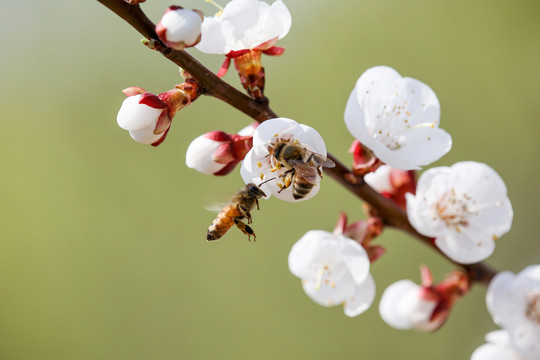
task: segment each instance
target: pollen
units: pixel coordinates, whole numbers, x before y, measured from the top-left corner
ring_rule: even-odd
[[[259,161],[258,160],[257,165],[260,169],[262,167],[262,163]]]
[[[277,134],[273,135],[273,137],[278,137],[279,135],[279,133],[275,133]]]
[[[494,241],[498,239],[498,236],[497,235],[493,235],[492,238]]]
[[[260,179],[263,180],[264,179],[264,175],[262,172],[260,175]]]

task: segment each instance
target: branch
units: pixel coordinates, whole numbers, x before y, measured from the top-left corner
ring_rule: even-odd
[[[246,95],[222,80],[185,51],[168,48],[159,40],[155,31],[155,26],[149,18],[144,14],[139,5],[131,5],[122,0],[97,0],[127,22],[146,38],[154,41],[156,50],[172,62],[189,72],[202,86],[206,95],[218,98],[259,122],[278,117],[270,108],[266,97],[260,102]],[[433,243],[432,239],[418,233],[411,225],[404,211],[389,199],[384,197],[372,188],[361,178],[355,178],[346,166],[329,153],[328,157],[337,165],[333,168],[325,168],[324,171],[352,193],[371,205],[384,220],[385,225],[397,228],[410,234],[434,249],[450,261]],[[497,272],[483,263],[465,265],[453,262],[465,269],[471,282],[478,282],[488,284]]]

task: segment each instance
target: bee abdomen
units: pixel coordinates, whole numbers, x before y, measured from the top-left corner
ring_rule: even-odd
[[[304,198],[307,194],[309,194],[314,186],[314,184],[308,183],[303,183],[295,182],[293,185],[293,195],[294,199],[300,199]]]
[[[235,213],[234,208],[229,206],[222,211],[213,221],[208,230],[206,238],[209,241],[217,240],[227,233],[227,231],[231,228],[234,223],[233,216],[240,215]]]

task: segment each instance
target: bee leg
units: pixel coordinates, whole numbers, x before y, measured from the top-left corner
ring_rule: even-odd
[[[239,204],[238,208],[243,217],[246,217],[247,219],[248,224],[250,224],[252,221],[251,215],[250,214],[249,209],[242,204]]]
[[[321,173],[320,167],[316,167],[317,172],[321,179],[322,179],[323,175],[322,177],[322,171]]]
[[[260,210],[259,205],[258,199],[255,199],[256,204],[257,208],[257,210]]]
[[[294,169],[290,169],[284,173],[285,175],[283,179],[283,187],[277,192],[280,193],[285,189],[289,187],[290,187],[293,182],[293,178],[295,174],[294,171]]]
[[[236,217],[235,216],[234,221],[236,225],[239,229],[241,231],[248,236],[248,241],[252,240],[251,239],[251,236],[253,236],[255,242],[256,240],[256,236],[252,228],[244,223],[242,222],[240,217]]]
[[[321,179],[322,179],[322,173],[320,169],[320,166],[317,166],[317,162],[313,162],[313,164],[316,168],[317,172]],[[305,162],[306,163],[311,163],[314,157],[316,155],[312,153]]]

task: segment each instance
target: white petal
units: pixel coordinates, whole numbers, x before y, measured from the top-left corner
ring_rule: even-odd
[[[221,170],[226,164],[221,164],[214,161],[213,156],[216,150],[222,143],[207,138],[206,135],[201,135],[190,143],[186,153],[186,164],[189,168],[193,168],[202,173],[209,174],[213,174]]]
[[[351,298],[354,295],[357,285],[352,278],[349,273],[347,273],[333,281],[318,283],[315,277],[305,278],[303,280],[303,288],[306,294],[315,302],[320,305],[329,307],[339,305]]]
[[[145,129],[137,130],[130,130],[129,133],[132,138],[136,141],[140,143],[147,144],[151,144],[155,142],[163,136],[163,134],[159,134],[157,135],[153,133],[153,131],[154,127]]]
[[[390,172],[392,168],[386,165],[382,165],[374,172],[369,173],[364,176],[364,180],[373,188],[380,193],[385,192],[393,192],[394,189],[390,181]]]
[[[450,135],[445,131],[439,128],[427,126],[413,128],[404,132],[401,141],[401,147],[395,151],[399,156],[417,165],[428,165],[437,160],[438,160],[450,150],[452,145],[452,140]]]
[[[422,193],[417,192],[416,196],[409,193],[406,194],[407,210],[407,215],[410,223],[417,231],[423,235],[431,237],[441,236],[449,231],[448,230],[446,224],[437,217],[430,204],[424,200]]]
[[[343,260],[351,274],[354,280],[358,284],[363,283],[369,274],[370,262],[367,254],[363,247],[357,242],[351,239],[342,236],[334,235],[335,237],[339,237],[339,245]]]
[[[155,127],[158,119],[164,109],[156,109],[143,104],[139,104],[139,101],[142,95],[128,96],[123,102],[117,116],[117,122],[120,127],[126,130],[139,130],[147,128],[151,126]]]
[[[278,37],[281,39],[287,35],[290,29],[292,22],[292,18],[290,13],[288,9],[285,5],[281,0],[277,0],[270,6],[270,11],[274,16],[280,20],[281,26]]]
[[[323,156],[326,157],[327,153],[325,143],[320,134],[316,130],[311,127],[301,124],[296,125],[280,132],[280,135],[292,134],[296,139],[300,141],[303,147],[310,151]]]
[[[196,46],[200,51],[211,53],[218,53],[225,54],[233,50],[252,49],[266,42],[275,38],[282,38],[288,33],[291,23],[291,16],[285,5],[279,0],[270,7],[266,2],[255,0],[233,0],[226,5],[222,13],[219,17],[209,18],[205,18],[202,28],[202,41]]]
[[[412,326],[408,318],[404,317],[399,306],[400,303],[404,295],[409,292],[418,292],[420,287],[411,280],[401,280],[392,284],[386,288],[381,298],[379,305],[379,312],[383,320],[389,325],[397,329],[410,329]]]
[[[517,277],[520,281],[520,282],[525,280],[530,281],[536,283],[536,285],[540,285],[540,265],[530,265],[524,269],[519,273]]]
[[[367,94],[371,97],[370,106],[375,111],[374,115],[378,115],[382,111],[388,100],[395,91],[396,85],[402,78],[400,74],[395,70],[387,66],[377,66],[369,69],[364,72],[357,81],[355,88],[357,91],[357,103],[361,105],[364,103],[364,98]],[[365,120],[368,125],[370,125],[377,119],[374,118]]]
[[[345,121],[350,133],[365,146],[372,150],[379,159],[390,166],[404,170],[419,169],[419,165],[426,165],[438,159],[448,152],[451,146],[451,138],[445,131],[438,129],[440,114],[440,107],[437,97],[431,88],[418,80],[410,78],[402,78],[395,70],[388,67],[378,66],[367,70],[359,79],[347,103],[345,111]]]
[[[262,180],[260,175],[268,171],[268,164],[260,163],[254,155],[253,149],[248,152],[243,160],[240,172],[243,180],[246,184],[250,183],[254,183],[258,185],[262,182],[269,179],[263,178]],[[272,193],[274,185],[272,181],[260,186],[261,190],[267,195],[263,199],[269,199],[273,192]],[[261,165],[259,168],[259,164]]]
[[[205,17],[201,27],[201,41],[195,46],[199,51],[210,54],[227,54],[226,46],[227,42],[226,41],[225,36],[222,30],[222,25],[217,18],[211,17]]]
[[[264,144],[268,142],[272,139],[278,137],[281,132],[294,126],[299,124],[295,121],[287,118],[274,118],[276,119],[271,119],[264,122],[258,126],[253,135],[253,140],[254,144]]]
[[[355,291],[351,297],[345,301],[344,311],[347,316],[352,317],[356,316],[362,313],[368,309],[371,305],[375,297],[375,283],[371,274],[368,274],[364,281],[356,286]]]
[[[202,20],[199,14],[192,10],[188,9],[179,9],[175,10],[169,11],[162,17],[161,22],[166,29],[166,39],[170,42],[183,42],[188,45],[194,44],[201,33],[201,28]]]
[[[526,360],[517,356],[511,347],[508,342],[508,332],[500,330],[491,332],[486,335],[486,339],[488,343],[481,346],[474,351],[471,357],[471,360]]]
[[[495,323],[501,326],[513,325],[515,316],[515,301],[518,295],[514,293],[513,284],[515,277],[513,273],[506,271],[497,273],[490,283],[488,289],[486,296],[486,301],[487,307]]]
[[[491,238],[482,238],[473,235],[469,236],[465,227],[460,227],[460,231],[458,234],[457,230],[454,234],[446,234],[441,237],[436,238],[435,243],[438,248],[447,256],[452,260],[462,264],[472,264],[484,260],[493,253],[495,246],[495,241]]]
[[[257,127],[257,123],[251,123],[251,124],[243,128],[237,132],[238,135],[243,136],[253,136],[254,133]]]
[[[328,240],[332,234],[321,230],[310,230],[294,244],[289,254],[288,261],[290,271],[296,276],[302,278],[308,276],[310,272],[310,266],[319,256],[321,247],[323,242]]]
[[[536,360],[540,359],[540,324],[529,321],[525,321],[509,331],[510,333],[510,341],[514,350],[529,359]]]

